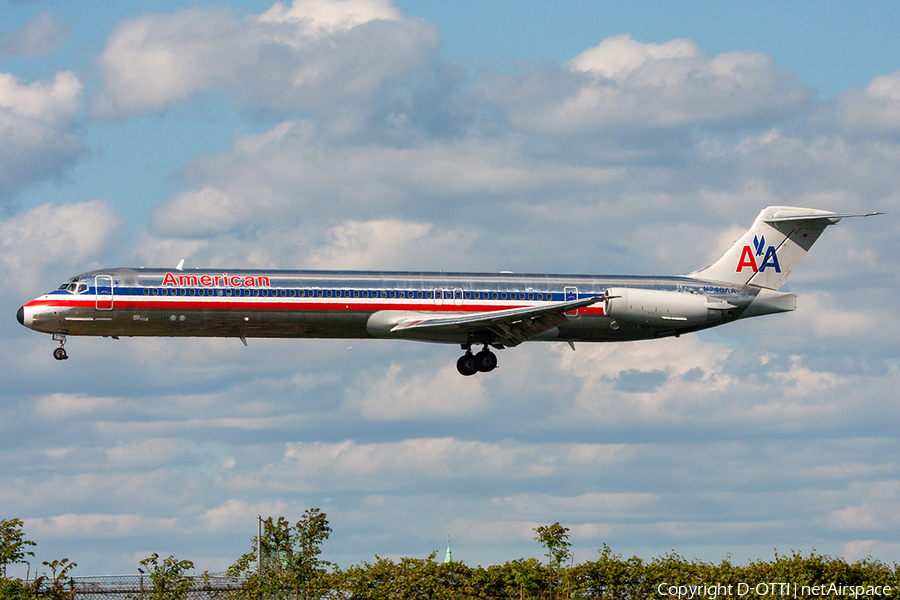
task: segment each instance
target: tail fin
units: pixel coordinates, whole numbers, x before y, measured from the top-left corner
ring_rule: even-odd
[[[715,264],[687,275],[692,278],[736,284],[748,284],[777,291],[827,226],[837,223],[843,218],[875,215],[881,213],[841,214],[823,210],[778,206],[764,208],[749,229]]]

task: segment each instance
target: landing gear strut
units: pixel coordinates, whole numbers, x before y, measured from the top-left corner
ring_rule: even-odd
[[[473,375],[477,372],[489,372],[497,367],[497,358],[495,354],[489,350],[487,345],[479,352],[473,355],[471,351],[471,345],[467,344],[462,346],[466,353],[457,360],[457,368],[460,374],[467,376]]]
[[[53,351],[53,357],[57,360],[66,360],[68,357],[64,346],[66,342],[66,335],[64,334],[56,333],[52,335],[54,341],[59,341],[60,346]]]

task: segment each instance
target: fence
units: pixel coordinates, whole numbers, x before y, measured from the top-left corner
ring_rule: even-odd
[[[60,581],[66,591],[74,591],[76,600],[134,600],[144,597],[149,598],[153,592],[153,584],[149,576],[145,575],[123,575],[67,577]],[[218,574],[184,577],[193,583],[184,598],[188,600],[205,600],[217,598],[226,593],[240,588],[243,579]]]

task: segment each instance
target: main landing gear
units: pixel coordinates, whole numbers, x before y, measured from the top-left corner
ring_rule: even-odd
[[[53,351],[53,357],[57,360],[66,360],[68,357],[66,351],[64,347],[66,342],[66,335],[64,334],[57,333],[53,334],[53,341],[59,341],[60,346]]]
[[[497,367],[497,358],[495,354],[489,350],[486,344],[484,349],[476,354],[472,354],[471,349],[471,345],[466,344],[462,348],[467,352],[457,360],[457,368],[460,374],[467,376],[473,375],[477,372],[489,372]]]

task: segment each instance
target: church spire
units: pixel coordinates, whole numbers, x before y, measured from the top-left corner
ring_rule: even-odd
[[[444,563],[449,563],[453,561],[452,556],[450,540],[450,536],[448,534],[447,541],[447,548]]]

